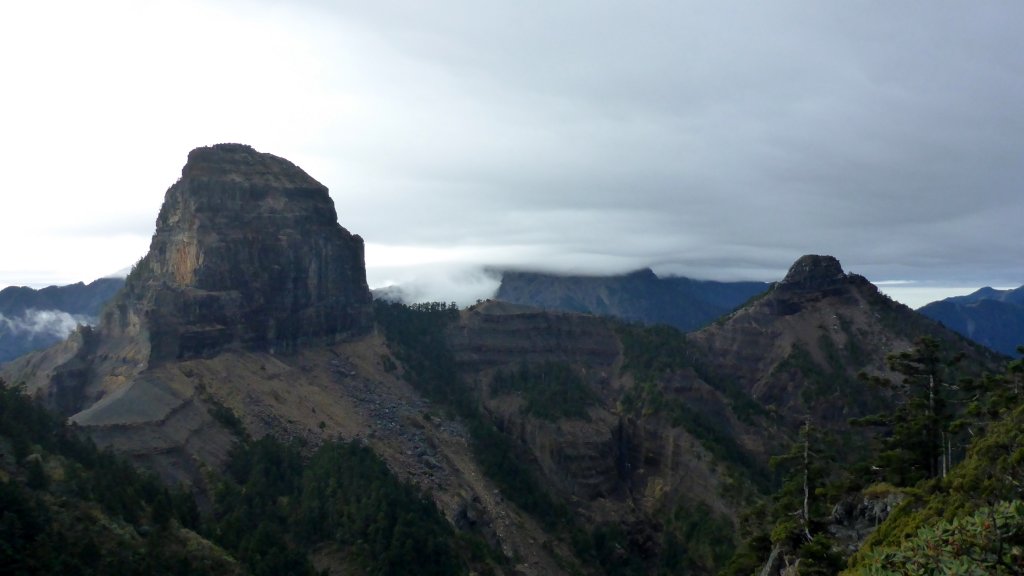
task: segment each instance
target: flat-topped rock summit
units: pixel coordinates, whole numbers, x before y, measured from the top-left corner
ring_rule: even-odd
[[[363,239],[340,226],[329,190],[288,160],[239,144],[220,144],[192,150],[178,180],[166,192],[148,253],[133,267],[122,289],[103,310],[98,327],[81,331],[60,346],[20,360],[12,369],[46,402],[67,416],[75,414],[105,398],[111,402],[150,370],[178,361],[213,357],[229,349],[248,352],[291,353],[308,344],[332,344],[370,334],[373,324],[372,302],[365,275]],[[132,403],[120,402],[118,411]]]
[[[209,355],[235,343],[249,349],[288,351],[304,340],[330,339],[367,333],[372,324],[372,303],[365,277],[362,239],[339,225],[335,208],[326,188],[288,160],[238,144],[222,144],[192,150],[178,182],[168,189],[157,222],[149,253],[132,269],[125,290],[103,318],[103,329],[114,334],[146,329],[152,362]]]
[[[780,286],[788,289],[803,290],[820,290],[834,287],[846,281],[848,276],[844,271],[838,259],[829,255],[804,255],[794,262],[784,279],[780,282]]]

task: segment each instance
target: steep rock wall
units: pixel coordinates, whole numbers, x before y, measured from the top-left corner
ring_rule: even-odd
[[[113,336],[146,332],[152,362],[212,355],[230,345],[273,351],[292,351],[302,342],[367,334],[372,324],[371,300],[365,277],[362,239],[341,227],[327,189],[289,161],[236,144],[223,144],[191,151],[180,180],[167,191],[149,252],[129,276],[125,290],[104,317],[103,328]]]

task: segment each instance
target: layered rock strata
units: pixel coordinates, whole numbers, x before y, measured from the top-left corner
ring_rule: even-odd
[[[191,151],[180,180],[168,189],[148,255],[136,265],[121,296],[103,317],[103,329],[113,336],[145,331],[148,340],[151,362],[209,356],[233,344],[256,350],[292,351],[305,340],[332,340],[367,333],[372,325],[372,304],[365,277],[362,239],[340,226],[328,189],[287,160],[237,144],[222,144]]]
[[[222,399],[213,385],[202,385],[179,368],[190,361],[247,357],[261,367],[272,364],[271,355],[287,358],[308,345],[352,341],[372,332],[372,302],[365,278],[362,239],[341,227],[327,188],[289,161],[239,144],[221,144],[192,150],[179,180],[167,190],[148,254],[131,270],[124,287],[102,311],[98,328],[83,327],[63,343],[5,366],[3,378],[25,384],[31,393],[84,428],[101,444],[112,446],[175,481],[197,480],[201,466],[219,464],[232,441],[230,432],[211,418],[211,410]]]

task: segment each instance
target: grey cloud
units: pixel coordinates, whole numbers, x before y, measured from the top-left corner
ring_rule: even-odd
[[[97,319],[82,315],[72,314],[59,310],[45,310],[27,309],[21,315],[10,317],[0,314],[0,327],[16,336],[24,335],[31,336],[50,336],[63,339],[73,332],[80,325],[94,325]]]
[[[500,273],[472,265],[456,264],[434,264],[428,265],[397,268],[380,267],[368,269],[368,282],[381,288],[391,286],[391,290],[384,289],[385,298],[395,298],[408,303],[437,301],[446,302],[455,301],[461,306],[467,306],[479,299],[491,297],[496,291],[500,280]]]
[[[460,51],[460,29],[448,30],[438,55],[483,72],[493,83],[557,96],[576,105],[561,123],[544,115],[566,109],[554,106],[530,114],[540,124],[551,119],[549,138],[561,142],[561,154],[536,158],[520,175],[511,163],[495,162],[496,172],[480,175],[478,190],[500,189],[506,194],[487,205],[537,206],[537,215],[520,223],[563,239],[581,231],[596,252],[623,252],[623,243],[650,244],[634,251],[638,265],[647,257],[705,276],[719,275],[718,260],[734,258],[732,247],[743,247],[756,268],[780,271],[801,252],[828,251],[875,275],[912,262],[936,264],[931,276],[962,274],[952,269],[972,269],[975,277],[1006,276],[999,268],[1022,261],[1019,246],[985,270],[986,252],[1015,241],[1009,230],[979,246],[975,239],[990,232],[989,208],[1022,207],[1013,182],[1021,181],[1020,131],[1021,41],[1010,33],[1011,14],[951,6],[874,11],[790,4],[787,9],[762,8],[763,13],[678,14],[663,4],[649,17],[617,19],[598,14],[581,28],[542,29],[525,54],[486,48],[519,38],[514,26],[486,30],[500,40]],[[627,240],[597,222],[603,219],[631,220],[639,234]],[[676,17],[691,24],[680,29],[628,30],[631,25],[675,22]],[[681,236],[696,239],[692,244],[680,240],[675,260],[656,245]],[[662,210],[669,218],[654,218],[622,209],[640,205]],[[410,34],[417,51],[430,54],[431,45]],[[575,205],[581,213],[560,215],[551,209]],[[475,174],[456,160],[450,167],[453,173]],[[587,208],[607,211],[607,218],[593,218]],[[687,41],[687,33],[719,41]],[[614,31],[638,43],[616,42]],[[763,31],[756,26],[759,16],[769,16]],[[509,22],[500,14],[491,24]],[[567,45],[554,50],[554,38]]]
[[[475,8],[453,17],[454,10],[432,10],[424,22],[416,10],[361,11],[354,17],[379,30],[410,56],[458,72],[482,122],[460,118],[458,110],[435,110],[447,122],[471,121],[494,141],[467,151],[448,141],[441,153],[421,149],[437,178],[428,194],[437,207],[411,217],[398,234],[401,242],[504,244],[510,240],[549,251],[535,267],[546,268],[601,254],[613,268],[623,256],[637,267],[649,264],[708,277],[732,276],[739,270],[776,278],[803,252],[831,252],[849,266],[879,280],[907,271],[924,280],[971,276],[976,282],[1018,283],[1024,252],[1006,215],[1024,213],[1021,125],[1024,109],[1024,46],[1012,23],[1022,15],[1018,6],[936,4],[862,7],[811,3],[774,3],[743,10],[669,2],[625,10],[562,3],[528,11],[520,6]]]
[[[222,10],[291,27],[282,33],[308,43],[319,77],[308,79],[310,89],[328,88],[316,137],[285,150],[254,141],[263,150],[289,157],[331,188],[343,226],[378,245],[415,246],[472,253],[442,266],[413,263],[396,269],[368,260],[371,283],[419,283],[424,297],[464,300],[486,295],[495,283],[482,269],[510,267],[581,273],[622,272],[648,266],[661,273],[727,280],[776,280],[804,253],[834,253],[847,268],[873,279],[1011,286],[1024,284],[1024,245],[1019,239],[1024,177],[1024,3],[853,3],[786,1],[757,3],[658,1],[631,4],[574,0],[554,2],[368,2],[312,0],[256,6],[224,0]],[[113,215],[83,233],[111,226],[136,231]]]

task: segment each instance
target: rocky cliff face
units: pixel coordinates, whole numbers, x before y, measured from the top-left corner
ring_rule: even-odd
[[[326,188],[289,161],[239,144],[222,144],[192,150],[179,180],[167,190],[148,254],[131,270],[124,287],[102,311],[99,328],[63,344],[60,355],[52,351],[14,365],[13,371],[52,406],[69,416],[132,384],[140,373],[169,362],[213,356],[229,348],[276,353],[295,351],[302,343],[331,342],[367,334],[372,326],[372,302],[365,278],[362,239],[341,227]]]
[[[573,314],[547,312],[533,308],[494,301],[488,301],[471,308],[462,315],[462,320],[449,336],[457,361],[467,370],[473,372],[520,363],[560,362],[590,366],[608,376],[620,354],[618,339],[605,321],[595,317]]]
[[[760,446],[749,445],[741,438],[753,428],[736,420],[728,400],[697,376],[691,368],[667,369],[653,381],[638,383],[627,362],[618,323],[593,316],[547,311],[489,300],[462,312],[459,322],[449,329],[448,339],[463,379],[474,384],[488,417],[528,453],[547,489],[572,507],[588,526],[623,526],[630,540],[648,538],[647,530],[661,537],[659,522],[666,510],[691,510],[702,505],[723,522],[731,522],[738,514],[738,501],[726,496],[730,466],[711,454],[703,439],[697,438],[688,425],[669,415],[662,407],[674,402],[708,414],[737,435],[737,451],[755,454]],[[499,375],[520,372],[533,366],[533,377],[539,377],[539,371],[564,367],[576,374],[590,394],[585,412],[562,416],[536,415],[529,390],[501,390],[497,385]],[[649,404],[646,409],[628,410],[623,407],[624,397],[642,388],[652,389],[663,405]],[[660,544],[650,544],[630,552],[657,555]],[[556,388],[568,384],[553,379],[543,385]],[[668,346],[665,354],[681,354]]]
[[[210,418],[207,402],[217,396],[179,370],[180,363],[192,359],[210,359],[230,351],[246,354],[290,354],[306,344],[331,344],[364,336],[372,329],[372,303],[365,278],[362,239],[341,227],[326,188],[287,160],[236,143],[193,149],[178,181],[167,190],[149,252],[131,271],[123,288],[103,310],[98,328],[81,328],[64,343],[9,364],[3,372],[8,381],[27,383],[29,391],[85,428],[102,443],[138,456],[167,477],[179,480],[178,474],[196,479],[198,467],[219,461],[232,441],[229,433]]]
[[[292,351],[302,342],[366,334],[372,323],[371,299],[365,278],[362,239],[341,227],[327,189],[289,161],[236,144],[223,144],[191,151],[180,180],[168,189],[149,252],[129,276],[125,291],[103,318],[103,329],[115,336],[144,328],[149,340],[150,362],[212,355],[232,344],[256,350]]]
[[[843,270],[841,264],[835,257],[826,255],[806,255],[799,258],[790,268],[786,276],[779,284],[783,287],[790,290],[815,291],[822,291],[841,287],[849,277]]]

